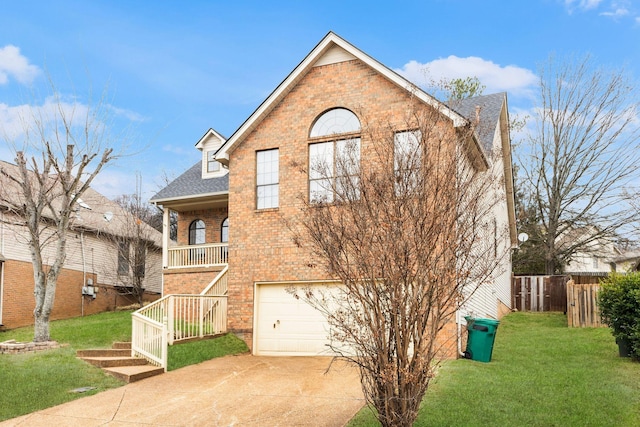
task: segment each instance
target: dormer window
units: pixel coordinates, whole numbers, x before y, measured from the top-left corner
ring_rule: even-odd
[[[202,179],[215,178],[224,176],[228,172],[228,168],[223,165],[215,159],[215,154],[225,141],[224,137],[212,129],[209,129],[196,145],[196,148],[201,151],[201,169]]]
[[[221,165],[218,161],[215,160],[215,150],[212,150],[207,152],[207,172],[210,173],[216,172],[220,171]]]

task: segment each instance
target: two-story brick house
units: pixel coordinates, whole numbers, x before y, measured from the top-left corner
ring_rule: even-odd
[[[357,141],[363,164],[367,161],[369,143],[363,131],[363,122],[382,118],[402,131],[408,105],[437,109],[452,135],[457,127],[467,125],[470,117],[480,116],[491,126],[478,133],[474,150],[485,160],[493,150],[501,154],[495,164],[484,166],[496,172],[500,195],[493,209],[495,227],[504,231],[499,245],[507,250],[515,244],[515,222],[506,94],[497,94],[460,101],[450,106],[438,101],[397,74],[333,33],[329,33],[286,78],[227,141],[212,129],[197,143],[203,159],[151,199],[165,208],[164,259],[164,293],[196,293],[202,290],[228,262],[228,329],[242,337],[257,355],[304,355],[323,354],[326,350],[326,322],[318,312],[285,291],[288,286],[302,283],[320,286],[334,278],[310,265],[310,253],[295,244],[286,224],[301,214],[301,198],[312,200],[323,192],[308,166],[313,158],[340,151],[343,140]],[[510,259],[505,259],[492,284],[478,289],[462,314],[497,318],[510,308]],[[178,213],[178,242],[173,247],[168,237],[169,209]],[[462,320],[458,315],[444,332],[453,344],[449,346],[448,356],[455,356],[456,333]],[[299,172],[306,167],[308,175]]]

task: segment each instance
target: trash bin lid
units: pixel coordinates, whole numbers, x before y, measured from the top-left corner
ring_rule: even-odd
[[[474,323],[479,324],[489,325],[497,327],[498,326],[500,322],[497,320],[485,318],[476,318],[475,320],[474,318]]]

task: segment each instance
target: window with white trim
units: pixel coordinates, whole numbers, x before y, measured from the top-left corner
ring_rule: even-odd
[[[313,203],[329,203],[342,200],[356,200],[360,197],[359,190],[360,146],[360,138],[357,134],[361,129],[360,121],[354,113],[344,108],[334,108],[323,113],[316,119],[310,131],[309,138],[336,137],[328,141],[317,142],[309,144],[309,200]]]
[[[207,172],[210,173],[216,172],[220,171],[221,164],[216,160],[215,159],[215,154],[216,150],[212,150],[207,152]]]
[[[357,200],[359,196],[360,139],[359,137],[346,140],[341,140],[310,144],[309,149],[309,198],[312,203],[332,203],[335,199],[342,200]]]
[[[412,131],[406,131],[396,132],[394,136],[394,164],[395,186],[396,195],[406,194],[415,190],[419,182],[422,162],[422,135],[420,130],[414,130]]]
[[[257,189],[256,193],[257,205],[257,209],[277,208],[279,205],[279,148],[269,150],[259,151],[256,154],[256,183]]]

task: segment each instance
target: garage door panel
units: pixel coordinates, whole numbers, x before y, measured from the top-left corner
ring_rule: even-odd
[[[255,353],[261,355],[331,355],[328,348],[329,326],[324,315],[302,300],[295,298],[286,291],[286,284],[274,285],[257,285],[256,306],[256,344]]]

